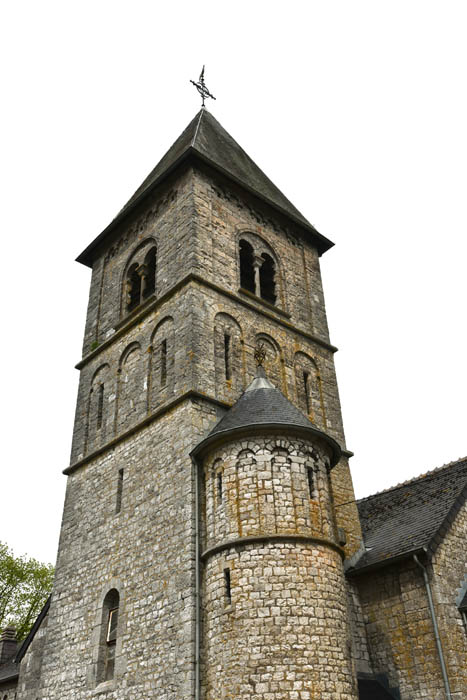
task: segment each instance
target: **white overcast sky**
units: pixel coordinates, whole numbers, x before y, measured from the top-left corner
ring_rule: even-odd
[[[465,309],[467,144],[467,5],[464,1],[370,0],[193,2],[18,0],[3,3],[0,13],[1,108],[0,115],[0,162],[3,258],[1,278],[2,464],[0,487],[0,537],[18,553],[55,562],[66,477],[60,473],[68,464],[78,378],[74,365],[80,358],[90,271],[73,260],[109,222],[199,109],[199,97],[189,82],[206,63],[206,83],[217,98],[208,108],[301,212],[337,245],[321,258],[331,340],[340,348],[336,361],[348,447],[356,453],[351,462],[357,496],[368,495],[465,455],[466,329]]]

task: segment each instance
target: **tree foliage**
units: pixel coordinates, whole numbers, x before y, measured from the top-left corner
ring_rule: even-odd
[[[32,558],[22,557],[16,557],[6,544],[0,542],[0,632],[8,626],[16,627],[18,641],[26,637],[52,589],[54,570],[53,565],[41,563]]]

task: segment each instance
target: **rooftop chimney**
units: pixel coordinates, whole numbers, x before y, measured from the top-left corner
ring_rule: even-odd
[[[16,629],[10,626],[5,628],[0,637],[0,665],[4,663],[14,657],[17,651],[18,646],[16,636]]]

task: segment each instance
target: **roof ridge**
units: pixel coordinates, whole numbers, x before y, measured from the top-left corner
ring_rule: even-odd
[[[200,111],[199,116],[199,117],[191,144],[190,145],[193,149],[197,137],[201,121],[203,115],[206,110],[205,111],[204,105]]]
[[[399,489],[433,475],[443,470],[467,460],[467,456],[455,460],[430,470],[410,479],[406,480],[386,489],[383,489],[360,499],[357,499],[357,503],[361,503],[377,496]]]

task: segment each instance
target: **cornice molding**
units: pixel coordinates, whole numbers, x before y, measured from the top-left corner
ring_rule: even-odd
[[[141,308],[136,310],[129,316],[116,324],[115,332],[95,349],[86,355],[75,365],[76,369],[80,370],[134,326],[140,323],[143,319],[177,293],[180,289],[193,283],[203,287],[209,288],[249,309],[254,311],[320,346],[334,354],[338,351],[338,348],[324,340],[298,327],[281,317],[284,313],[281,309],[273,310],[272,304],[262,308],[262,301],[258,300],[254,302],[219,286],[209,280],[204,279],[197,274],[189,273],[164,294],[160,297],[144,304]]]
[[[229,409],[233,404],[195,390],[189,390],[162,406],[151,414],[147,416],[122,434],[114,437],[103,445],[71,464],[61,472],[67,476],[92,461],[97,457],[113,448],[120,443],[143,429],[157,419],[170,411],[179,404],[187,400],[202,400],[225,409]],[[345,456],[348,452],[342,449],[342,454]],[[205,438],[202,438],[199,443],[203,442]]]
[[[328,547],[336,551],[344,560],[345,556],[344,549],[331,540],[317,536],[311,536],[291,533],[287,534],[274,533],[272,534],[266,534],[242,537],[224,541],[208,549],[201,553],[201,559],[204,561],[215,554],[227,549],[234,547],[243,547],[250,544],[269,543],[285,543],[310,544],[316,544]]]

